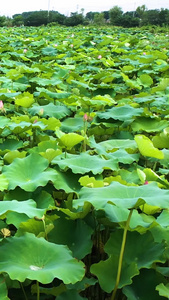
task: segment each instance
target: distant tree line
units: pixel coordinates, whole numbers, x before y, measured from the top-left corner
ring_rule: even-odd
[[[119,6],[115,6],[108,11],[98,12],[89,12],[84,16],[84,9],[81,9],[81,12],[72,12],[69,17],[62,14],[57,11],[49,11],[45,10],[25,12],[21,14],[16,14],[11,18],[3,16],[0,16],[0,27],[5,26],[38,26],[50,24],[55,24],[68,26],[87,25],[93,24],[97,26],[109,24],[110,25],[126,27],[134,27],[151,25],[164,26],[169,26],[169,9],[160,9],[148,10],[145,5],[136,7],[138,8],[134,11],[131,11],[124,13]]]

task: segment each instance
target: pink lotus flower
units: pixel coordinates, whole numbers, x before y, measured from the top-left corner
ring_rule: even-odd
[[[23,52],[25,53],[29,50],[26,49],[24,49]]]
[[[146,180],[144,183],[144,185],[146,185],[150,183]]]
[[[75,46],[72,44],[69,46],[72,48]]]
[[[4,104],[2,100],[0,100],[0,110],[4,110]]]
[[[99,54],[98,59],[101,59],[102,57],[102,55],[100,55]]]
[[[146,52],[143,52],[143,55],[146,55]]]

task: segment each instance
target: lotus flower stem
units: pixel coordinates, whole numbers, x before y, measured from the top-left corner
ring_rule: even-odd
[[[25,300],[28,300],[27,296],[25,292],[25,290],[22,283],[20,281],[19,283],[21,288],[24,295]]]
[[[40,300],[40,295],[39,282],[37,280],[37,300]]]
[[[118,287],[120,280],[121,273],[122,267],[123,257],[125,248],[127,233],[131,218],[133,210],[134,209],[131,209],[129,215],[124,229],[122,243],[120,253],[118,265],[117,275],[116,280],[115,287],[112,294],[111,299],[111,300],[115,300],[115,298]]]

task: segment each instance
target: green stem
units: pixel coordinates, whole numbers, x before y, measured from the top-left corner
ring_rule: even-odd
[[[133,210],[134,209],[131,209],[129,215],[124,229],[122,243],[120,253],[118,265],[117,275],[116,280],[115,287],[112,294],[111,299],[111,300],[115,300],[115,298],[118,287],[120,280],[121,273],[122,267],[123,257],[125,248],[127,233],[128,229],[132,214]]]
[[[25,300],[28,300],[27,296],[25,292],[25,290],[22,283],[20,281],[19,283],[21,288],[24,295]]]
[[[39,282],[37,280],[37,300],[40,300],[40,295]]]

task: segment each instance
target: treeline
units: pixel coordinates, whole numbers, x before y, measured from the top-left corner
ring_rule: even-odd
[[[84,16],[84,9],[81,9],[80,13],[78,12],[72,12],[69,17],[62,14],[57,11],[43,11],[45,10],[25,12],[21,14],[16,14],[11,18],[3,16],[0,17],[0,26],[37,26],[46,25],[51,24],[51,25],[55,24],[68,26],[87,25],[93,24],[94,25],[105,25],[107,24],[116,26],[129,27],[134,27],[151,25],[164,26],[169,26],[169,9],[160,9],[148,10],[145,5],[136,7],[138,8],[134,11],[131,11],[124,13],[119,6],[115,6],[108,11],[98,12],[89,12]]]

